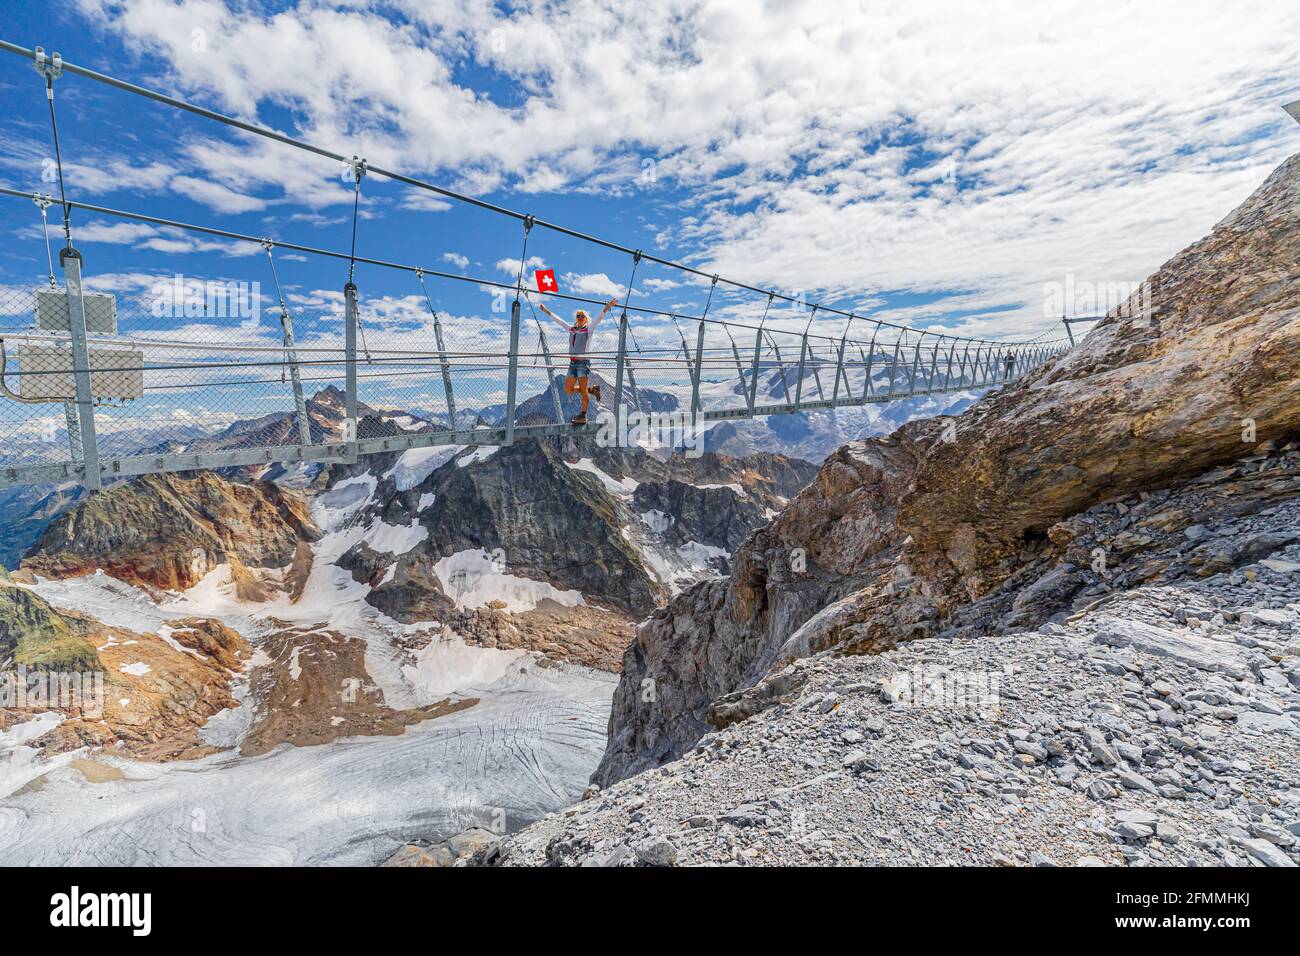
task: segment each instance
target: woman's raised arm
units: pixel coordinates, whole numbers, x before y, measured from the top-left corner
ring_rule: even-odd
[[[553,312],[543,303],[539,303],[540,310],[549,317],[567,332],[571,331],[570,325]]]

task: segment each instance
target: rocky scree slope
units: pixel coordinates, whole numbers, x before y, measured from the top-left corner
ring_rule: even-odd
[[[828,655],[795,660],[729,703],[754,715],[706,734],[680,760],[637,774],[492,846],[480,847],[467,862],[497,865],[1016,865],[1055,866],[1249,865],[1291,868],[1300,861],[1300,544],[1228,571],[1112,592],[1102,603],[1034,631],[910,641],[874,656]],[[1236,520],[1237,532],[1218,535],[1219,545],[1292,532],[1300,523],[1300,498]]]
[[[1300,284],[1294,266],[1300,246],[1300,158],[1291,158],[1208,236],[1165,263],[1128,308],[1116,310],[1074,350],[1011,386],[998,390],[956,418],[910,423],[884,439],[851,443],[829,457],[814,482],[769,525],[755,532],[734,557],[732,577],[698,584],[642,625],[627,652],[611,718],[609,748],[593,779],[602,786],[682,755],[705,731],[714,701],[752,686],[783,663],[833,647],[849,652],[880,652],[902,640],[1033,626],[1011,608],[1022,590],[1031,590],[1038,614],[1062,614],[1090,601],[1066,521],[1093,506],[1139,491],[1168,487],[1300,433]],[[1123,536],[1098,546],[1134,560],[1147,545]],[[1165,530],[1179,531],[1179,518],[1169,515]]]

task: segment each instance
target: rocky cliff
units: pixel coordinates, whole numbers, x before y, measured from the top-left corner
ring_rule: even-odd
[[[850,443],[828,459],[813,483],[770,525],[754,533],[735,557],[731,579],[697,584],[642,626],[628,651],[611,718],[609,747],[594,779],[605,784],[678,756],[707,730],[714,702],[752,686],[781,663],[833,647],[857,653],[876,652],[910,638],[1024,627],[1114,587],[1106,561],[1140,564],[1149,543],[1123,529],[1094,547],[1081,570],[1077,544],[1071,551],[1069,519],[1103,502],[1193,479],[1217,465],[1272,449],[1300,431],[1300,282],[1294,267],[1300,242],[1300,158],[1292,158],[1208,236],[1167,262],[1126,306],[1113,312],[1073,351],[1012,386],[996,391],[955,419],[933,419],[906,425],[887,438]],[[1168,517],[1167,530],[1180,531],[1178,518]]]
[[[183,590],[192,586],[217,565],[229,564],[241,596],[254,600],[265,593],[255,570],[270,569],[301,577],[311,560],[309,543],[320,537],[302,497],[268,482],[236,484],[208,471],[181,475],[156,475],[118,484],[92,495],[49,525],[23,561],[22,568],[39,575],[57,577],[93,573],[96,569],[128,582],[159,589]]]
[[[239,705],[231,686],[252,655],[252,649],[240,635],[213,619],[179,619],[160,633],[140,633],[105,623],[80,612],[57,609],[24,584],[0,574],[0,676],[6,681],[6,693],[0,695],[0,732],[30,720],[37,713],[52,712],[62,718],[32,743],[48,754],[88,748],[110,748],[117,755],[154,760],[189,759],[209,754],[214,748],[201,738],[200,730],[213,715]],[[26,696],[19,699],[16,687],[26,688]]]
[[[676,456],[663,461],[642,451],[580,447],[566,440],[523,440],[514,446],[455,453],[417,481],[405,480],[401,456],[377,461],[368,468],[380,478],[361,521],[380,520],[387,526],[424,528],[424,540],[398,555],[378,549],[367,539],[339,559],[357,578],[376,584],[369,602],[397,619],[412,621],[450,608],[438,565],[467,552],[495,555],[501,573],[584,594],[589,603],[640,619],[669,596],[672,550],[689,545],[720,549],[723,561],[746,531],[762,525],[816,472],[811,464],[771,454],[739,459],[710,454],[692,460]]]

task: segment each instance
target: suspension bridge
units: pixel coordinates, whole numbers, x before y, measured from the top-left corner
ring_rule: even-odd
[[[0,40],[0,50],[30,59],[45,89],[59,183],[59,196],[0,187],[0,196],[32,204],[38,215],[48,273],[46,284],[0,294],[0,485],[77,482],[94,489],[113,479],[159,472],[297,462],[355,462],[359,456],[442,445],[508,445],[520,438],[560,434],[599,436],[605,427],[620,445],[640,421],[672,420],[697,431],[719,421],[861,406],[997,386],[1016,379],[1071,347],[1074,338],[1015,342],[964,337],[892,323],[715,275],[413,178],[74,64]],[[78,201],[66,195],[55,105],[56,82],[70,73],[348,166],[353,195],[350,249],[324,248]],[[74,243],[73,212],[103,216],[254,248],[272,282],[271,320],[262,322],[260,292],[242,299],[179,283],[142,298],[90,290],[94,277]],[[363,255],[357,250],[360,191],[366,177],[379,177],[514,221],[520,229],[518,271],[513,283]],[[530,239],[543,230],[627,259],[628,278],[615,317],[595,328],[586,355],[607,406],[605,423],[569,425],[561,383],[568,363],[567,342],[549,342],[534,300],[600,307],[600,298],[525,289]],[[286,257],[338,262],[343,294],[317,302],[286,294],[280,275]],[[637,284],[638,271],[651,263],[708,292],[698,316],[652,306]],[[502,306],[499,319],[449,322],[429,284],[464,284],[492,294]],[[412,294],[400,302],[360,293],[357,266],[408,274]],[[718,317],[714,301],[742,296],[744,306],[731,305],[726,319]]]

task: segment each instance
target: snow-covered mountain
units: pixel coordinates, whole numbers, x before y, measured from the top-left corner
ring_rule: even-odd
[[[722,571],[744,531],[763,525],[812,476],[813,465],[776,456],[657,458],[641,451],[592,448],[559,439],[504,448],[444,447],[369,457],[354,465],[151,476],[120,482],[57,510],[12,578],[0,579],[0,659],[38,674],[71,670],[102,673],[103,691],[93,707],[0,707],[0,844],[9,860],[72,862],[60,844],[105,861],[220,859],[225,862],[376,862],[413,836],[452,835],[471,825],[514,828],[577,797],[602,748],[613,676],[636,621],[687,583]],[[331,791],[367,794],[351,822],[316,821],[297,797],[278,795],[285,777],[326,774],[301,801],[326,799]],[[174,816],[198,804],[239,822],[214,848],[200,831],[159,850],[159,834]],[[114,815],[66,812],[107,780],[133,810],[125,842]],[[332,418],[328,394],[312,400],[324,428]],[[256,429],[284,427],[278,419],[248,424]]]

